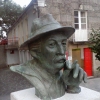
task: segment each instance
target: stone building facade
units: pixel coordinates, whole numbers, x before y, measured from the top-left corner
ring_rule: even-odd
[[[70,60],[74,61],[72,60],[78,59],[78,61],[81,67],[87,72],[88,76],[98,76],[98,71],[95,69],[99,66],[100,62],[96,60],[95,59],[95,54],[91,52],[91,51],[88,47],[88,39],[90,36],[91,30],[92,28],[96,29],[100,27],[100,0],[32,0],[28,6],[20,17],[9,32],[8,34],[8,38],[10,38],[14,39],[14,37],[18,37],[18,45],[17,49],[19,56],[19,64],[31,59],[31,55],[30,57],[29,52],[27,49],[28,48],[21,48],[19,47],[24,41],[28,39],[28,35],[29,35],[31,30],[32,20],[43,15],[47,13],[51,13],[55,19],[63,25],[66,26],[71,26],[75,28],[76,30],[76,31],[73,36],[72,35],[70,39],[68,39],[68,48],[70,59]]]

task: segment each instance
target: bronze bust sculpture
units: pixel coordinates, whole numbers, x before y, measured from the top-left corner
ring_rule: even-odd
[[[62,96],[66,93],[64,92],[75,93],[79,93],[81,90],[79,86],[79,85],[82,81],[86,82],[87,76],[86,74],[76,61],[74,62],[73,63],[71,67],[68,66],[68,63],[65,58],[65,54],[67,46],[66,45],[66,40],[74,33],[75,29],[71,27],[66,27],[62,26],[53,18],[51,14],[47,14],[42,17],[35,19],[33,22],[31,33],[31,34],[28,40],[21,45],[23,47],[27,45],[28,45],[29,51],[33,58],[32,60],[20,65],[14,66],[13,65],[10,69],[13,71],[18,73],[22,75],[26,78],[34,85],[35,89],[35,94],[40,98],[43,100],[49,100],[57,98]]]

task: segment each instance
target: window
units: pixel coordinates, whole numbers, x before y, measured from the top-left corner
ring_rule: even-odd
[[[87,29],[87,12],[85,11],[74,11],[74,23],[75,29]]]

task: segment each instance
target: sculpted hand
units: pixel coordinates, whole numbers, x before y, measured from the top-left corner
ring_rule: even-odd
[[[82,81],[87,82],[87,75],[85,71],[80,67],[77,61],[78,60],[74,61],[74,63],[70,66],[68,61],[66,61],[66,65],[64,66],[66,66],[64,71],[63,74],[63,80],[64,82],[67,86],[67,92],[74,93],[79,93],[81,90],[79,86],[79,85]]]

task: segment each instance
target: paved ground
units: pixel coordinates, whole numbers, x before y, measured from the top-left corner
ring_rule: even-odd
[[[8,69],[0,69],[0,100],[10,100],[10,93],[16,91],[24,89],[31,88],[32,86],[25,78],[18,74],[13,72]],[[83,86],[94,90],[100,92],[100,78],[91,78],[93,79],[88,79],[88,81],[85,85],[85,83],[80,84]]]
[[[0,100],[10,100],[10,93],[16,91],[28,88],[32,87],[32,86],[25,78],[18,74],[13,72],[8,69],[0,69]]]
[[[81,86],[94,90],[100,92],[100,77],[96,78],[94,78],[88,79],[87,83],[81,83]]]
[[[81,83],[81,86],[94,90],[100,92],[100,77],[96,78],[94,78],[88,79],[87,83]]]

